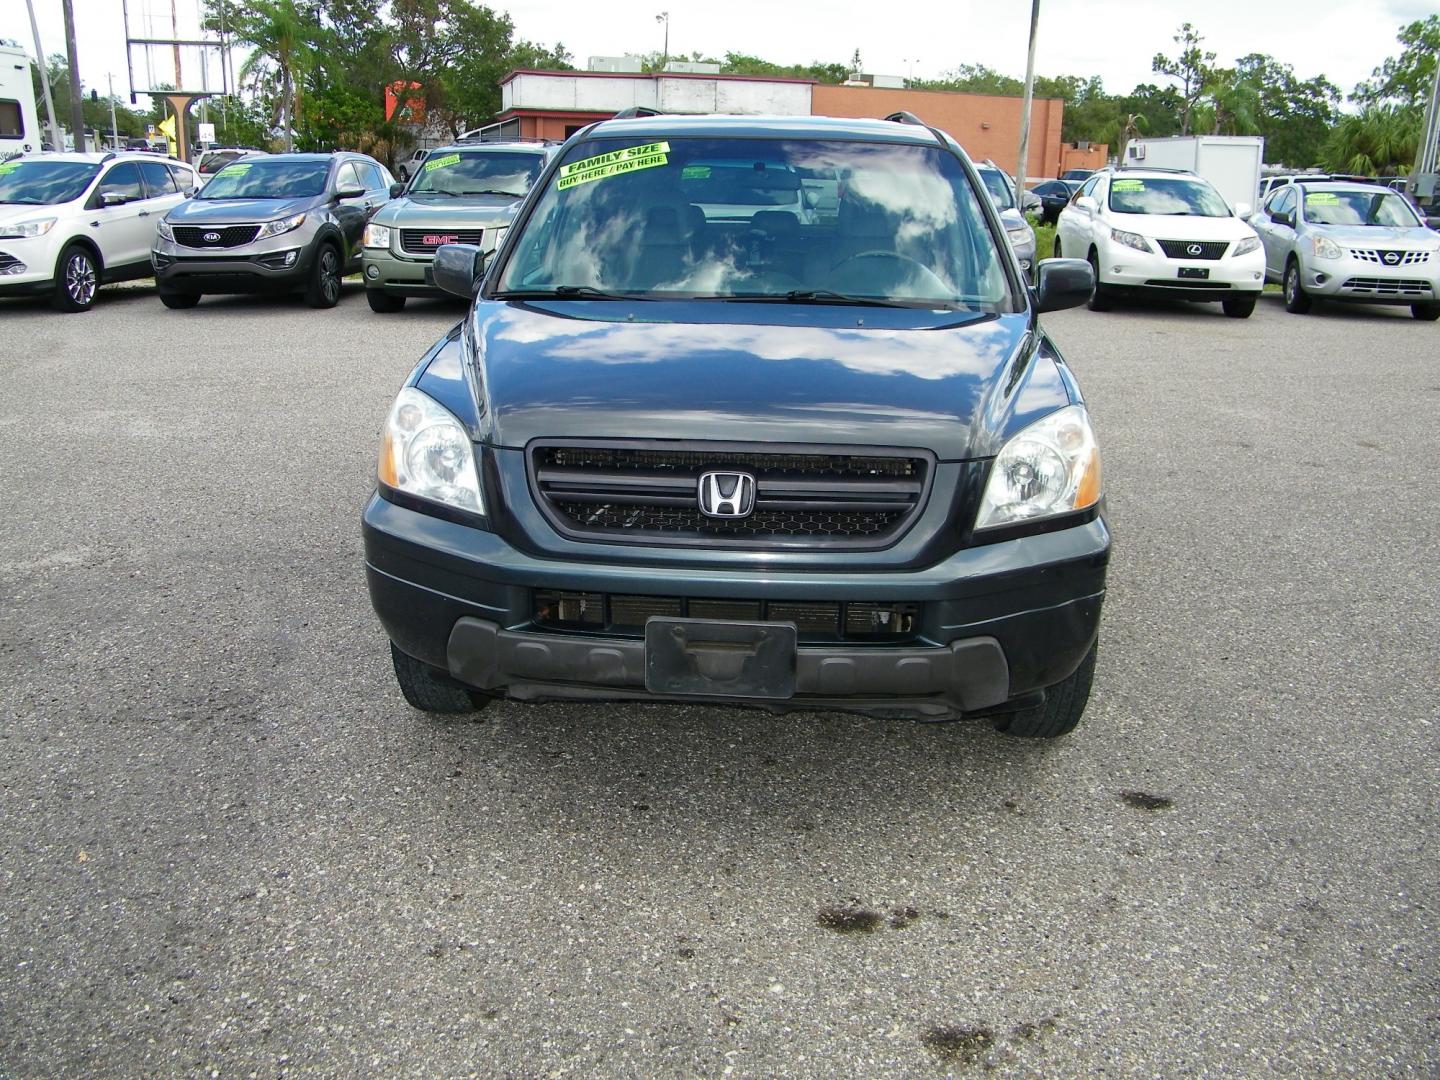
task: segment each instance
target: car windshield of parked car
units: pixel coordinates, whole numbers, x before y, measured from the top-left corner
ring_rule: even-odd
[[[653,299],[756,299],[798,302],[885,303],[992,311],[1018,309],[1000,255],[958,158],[939,147],[907,144],[785,139],[674,137],[648,140],[599,138],[572,145],[526,221],[496,278],[496,296],[634,296]],[[833,215],[809,217],[803,208],[801,176],[835,176],[838,206]],[[730,200],[745,196],[754,201],[696,202],[718,195]],[[785,192],[786,206],[772,201]]]
[[[238,150],[236,151],[224,151],[205,155],[201,160],[197,168],[198,173],[209,175],[218,172],[225,166],[246,156],[248,151]]]
[[[1344,191],[1306,191],[1303,212],[1306,221],[1315,224],[1342,226],[1419,227],[1421,223],[1403,197],[1390,192]]]
[[[537,153],[489,151],[449,151],[432,155],[418,170],[409,194],[434,194],[460,196],[489,195],[523,196],[538,177],[545,159]]]
[[[46,205],[62,203],[78,198],[84,192],[99,170],[99,165],[82,162],[48,161],[41,159],[0,162],[0,203]]]
[[[1011,191],[1006,179],[998,170],[989,168],[982,168],[977,170],[986,188],[997,207],[1002,211],[1014,208]]]
[[[320,195],[325,189],[329,165],[327,161],[240,160],[217,172],[196,197],[203,200],[248,198],[265,199],[293,199]]]
[[[1109,205],[1112,211],[1125,214],[1218,217],[1231,217],[1231,211],[1219,193],[1205,181],[1192,178],[1138,178],[1118,176],[1110,182]]]

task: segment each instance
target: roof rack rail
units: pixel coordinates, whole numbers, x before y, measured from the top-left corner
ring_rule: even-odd
[[[1137,171],[1145,171],[1180,174],[1194,174],[1194,170],[1170,167],[1150,166],[1139,163],[1127,163],[1116,167],[1116,171],[1123,171],[1133,169]]]
[[[643,106],[633,106],[621,110],[614,115],[613,119],[621,119],[651,117],[663,115],[659,110]]]
[[[109,161],[117,156],[113,150],[104,154],[101,159],[101,164]]]
[[[494,132],[472,132],[463,133],[450,142],[442,145],[463,145],[487,143],[516,143],[540,145],[557,145],[557,140],[532,136],[512,136]]]
[[[929,128],[927,124],[912,112],[901,110],[883,117],[885,121],[916,125]]]

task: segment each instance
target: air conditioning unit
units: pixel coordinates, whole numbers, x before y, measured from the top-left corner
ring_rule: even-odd
[[[1127,156],[1132,160],[1144,160],[1146,155],[1146,147],[1142,144],[1131,144],[1127,149]]]

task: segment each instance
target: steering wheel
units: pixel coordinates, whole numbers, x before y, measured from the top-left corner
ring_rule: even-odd
[[[915,259],[896,252],[876,249],[852,255],[842,260],[833,267],[830,273],[832,279],[839,275],[842,269],[851,263],[873,259],[886,259],[901,264],[915,276],[914,280],[937,289],[937,295],[946,292],[948,287],[931,269]]]

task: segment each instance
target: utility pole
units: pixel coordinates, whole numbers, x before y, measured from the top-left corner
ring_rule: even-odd
[[[1440,129],[1440,62],[1436,62],[1436,74],[1422,128],[1414,170],[1415,175],[1440,172]]]
[[[35,45],[48,121],[50,129],[52,147],[58,152],[64,149],[62,136],[56,117],[52,93],[50,86],[47,60],[43,48],[34,11],[33,0],[27,0],[27,4]]]
[[[67,56],[69,68],[70,98],[70,110],[75,152],[84,152],[86,148],[85,127],[83,112],[81,84],[78,69],[78,61],[72,0],[62,0],[62,6],[66,36]],[[64,150],[62,145],[56,150]]]
[[[115,102],[115,97],[113,91],[113,74],[107,72],[107,82],[109,90],[109,101],[110,115],[112,126],[112,150],[119,150],[118,127],[116,119]]]
[[[661,71],[663,72],[668,65],[668,35],[670,14],[667,10],[655,15],[656,23],[664,23],[664,45],[662,55],[662,62]]]
[[[181,69],[181,48],[178,42],[178,16],[176,6],[176,0],[171,0],[172,16],[172,36],[177,40],[173,47],[173,52],[175,71],[175,89],[179,91],[185,89]]]
[[[1023,98],[1019,158],[1015,176],[1017,208],[1023,213],[1023,199],[1026,191],[1025,184],[1028,156],[1033,95],[1035,55],[1040,7],[1041,0],[1032,0],[1032,5],[1026,74]]]

